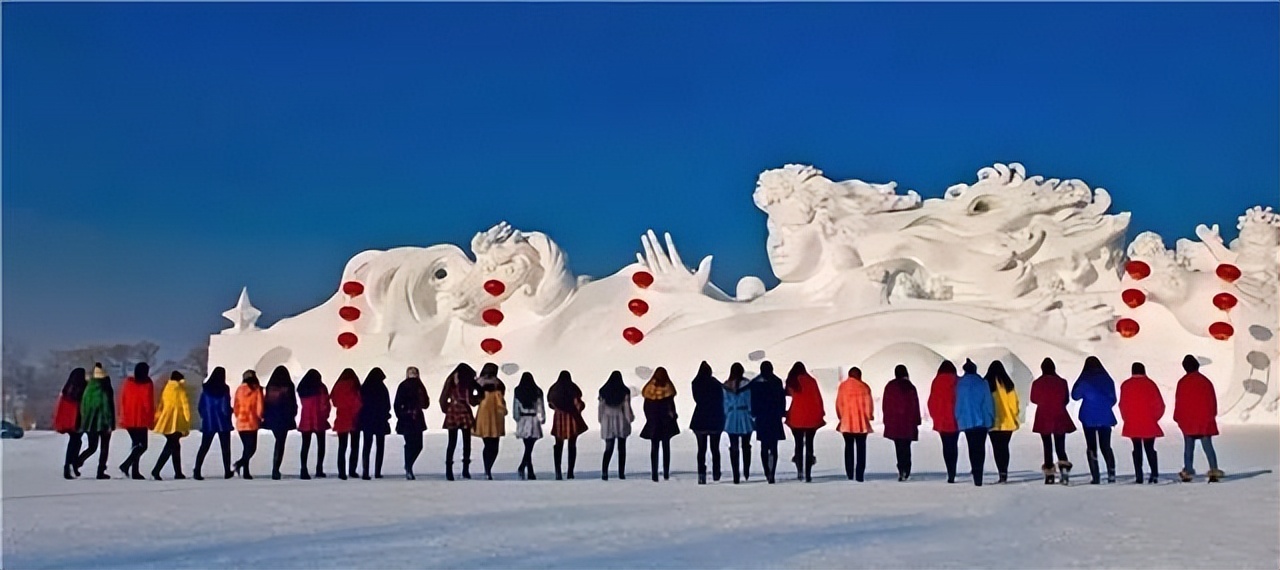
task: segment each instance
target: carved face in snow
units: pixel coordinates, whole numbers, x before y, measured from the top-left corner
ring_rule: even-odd
[[[818,271],[824,247],[821,231],[816,225],[810,224],[789,225],[777,223],[771,218],[767,223],[768,235],[766,243],[768,258],[773,272],[778,279],[784,282],[794,282],[806,280]]]

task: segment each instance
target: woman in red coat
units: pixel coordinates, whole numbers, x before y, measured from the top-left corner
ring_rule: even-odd
[[[79,424],[79,411],[81,398],[87,386],[86,373],[84,368],[76,368],[70,374],[56,401],[53,425],[55,431],[69,436],[64,462],[63,475],[65,479],[72,479],[79,476],[78,459],[82,441],[82,435]]]
[[[1184,469],[1178,474],[1184,482],[1190,482],[1195,473],[1193,465],[1194,450],[1196,441],[1201,442],[1210,467],[1208,478],[1211,483],[1221,479],[1223,472],[1218,468],[1216,455],[1211,438],[1219,434],[1216,422],[1217,408],[1216,394],[1212,382],[1199,372],[1199,362],[1193,355],[1186,355],[1182,363],[1186,374],[1178,381],[1175,397],[1175,406],[1173,418],[1184,435]]]
[[[882,411],[885,437],[894,440],[897,460],[898,481],[905,481],[909,478],[911,470],[911,444],[918,439],[918,427],[921,423],[921,417],[917,390],[910,381],[907,369],[904,365],[900,364],[895,367],[894,374],[895,378],[886,385],[882,400]]]
[[[350,368],[346,368],[341,373],[330,394],[330,404],[337,412],[332,428],[338,435],[338,477],[346,481],[348,469],[352,474],[356,472],[359,448],[359,434],[357,422],[361,405],[359,376]],[[350,443],[350,456],[347,455],[348,440]]]
[[[149,365],[144,362],[135,365],[134,375],[126,378],[122,385],[118,417],[120,427],[126,429],[132,443],[130,454],[120,468],[125,475],[134,479],[144,479],[139,470],[139,461],[147,449],[148,432],[154,424],[155,405],[153,381],[149,376]]]
[[[816,380],[808,374],[803,363],[796,361],[788,374],[785,384],[786,394],[791,400],[786,422],[792,431],[796,446],[793,461],[797,467],[797,478],[811,482],[811,467],[817,462],[813,449],[813,439],[817,430],[825,425],[825,411],[820,390]]]
[[[301,462],[300,478],[306,480],[311,478],[307,468],[308,458],[312,436],[315,436],[317,449],[316,478],[326,478],[323,467],[325,454],[326,432],[330,428],[329,418],[331,407],[328,390],[322,381],[320,373],[314,369],[310,369],[304,375],[296,388],[301,404],[301,409],[298,428],[302,435]]]
[[[942,444],[944,462],[946,466],[948,483],[954,483],[958,456],[958,445],[959,431],[955,417],[956,397],[957,369],[950,360],[942,362],[931,385],[927,405],[932,422],[933,430],[939,433]]]
[[[1070,392],[1067,381],[1056,374],[1056,364],[1049,358],[1045,358],[1041,364],[1042,375],[1032,382],[1030,393],[1030,402],[1037,407],[1032,431],[1041,435],[1043,452],[1042,470],[1046,484],[1054,484],[1056,475],[1060,472],[1062,485],[1068,484],[1069,476],[1072,465],[1068,458],[1065,446],[1065,435],[1076,431],[1076,427],[1067,410],[1067,406],[1070,400]],[[1055,467],[1053,459],[1055,449],[1058,461]]]
[[[1144,450],[1150,469],[1149,484],[1156,484],[1158,480],[1157,454],[1154,446],[1155,439],[1164,435],[1159,423],[1165,412],[1165,404],[1159,388],[1146,374],[1143,363],[1135,362],[1132,366],[1132,376],[1121,384],[1119,406],[1122,422],[1122,436],[1130,438],[1133,444],[1133,459],[1135,467],[1136,483],[1143,484],[1143,454]]]

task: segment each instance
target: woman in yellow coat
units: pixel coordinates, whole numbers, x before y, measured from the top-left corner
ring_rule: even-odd
[[[990,366],[985,377],[992,394],[994,413],[994,422],[989,434],[999,478],[997,483],[1006,483],[1010,458],[1009,446],[1012,434],[1020,427],[1020,403],[1014,384],[1001,362],[996,360]]]
[[[482,397],[476,411],[473,435],[482,439],[483,445],[482,456],[486,479],[492,480],[492,469],[498,455],[500,438],[505,435],[505,419],[508,411],[505,402],[505,385],[497,376],[499,370],[496,364],[486,363],[482,368],[477,380],[478,387]]]
[[[153,431],[164,436],[166,443],[151,473],[154,479],[162,480],[160,472],[165,462],[171,459],[173,467],[175,479],[185,479],[181,466],[181,456],[180,439],[189,434],[191,426],[191,409],[184,378],[180,372],[174,371],[162,392],[160,403],[155,412]]]

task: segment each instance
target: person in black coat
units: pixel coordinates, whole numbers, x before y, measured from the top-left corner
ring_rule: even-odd
[[[786,392],[781,378],[774,374],[772,362],[767,361],[761,363],[760,374],[751,382],[751,411],[758,440],[761,444],[761,459],[769,485],[774,483],[778,456],[778,442],[786,439],[783,424],[786,413]]]
[[[643,410],[646,421],[640,436],[651,441],[651,469],[653,481],[658,482],[658,461],[660,447],[663,460],[663,480],[669,479],[670,471],[670,439],[679,433],[675,400],[676,391],[665,368],[658,367],[647,384],[643,388],[641,393],[644,399]]]
[[[359,425],[364,444],[363,455],[362,480],[369,480],[370,455],[371,447],[375,441],[377,446],[374,478],[382,478],[381,471],[384,454],[385,436],[390,433],[389,419],[391,414],[391,405],[389,392],[385,384],[385,373],[376,366],[369,373],[361,387],[361,400],[362,404],[359,414]]]
[[[725,423],[724,408],[724,393],[722,385],[713,375],[710,365],[704,360],[700,366],[697,374],[691,384],[691,392],[696,405],[689,427],[696,434],[698,454],[698,484],[705,484],[707,476],[706,456],[709,441],[712,453],[712,479],[719,482],[721,476],[720,459],[720,442]]]
[[[286,367],[278,365],[272,372],[265,391],[262,427],[272,431],[275,440],[274,445],[272,480],[282,479],[280,471],[288,432],[297,428],[296,419],[298,404],[295,386]]]
[[[430,403],[429,396],[416,367],[408,367],[405,380],[400,383],[395,398],[394,407],[397,420],[396,431],[404,437],[404,465],[406,480],[416,480],[413,467],[423,448],[423,433],[426,429],[424,410],[428,408]]]

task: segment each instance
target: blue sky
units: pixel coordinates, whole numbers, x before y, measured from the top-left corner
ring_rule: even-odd
[[[333,294],[345,260],[362,249],[467,241],[497,220],[547,232],[565,248],[576,273],[605,276],[632,260],[644,228],[672,231],[686,260],[714,253],[713,279],[727,289],[746,273],[772,280],[764,251],[764,217],[750,202],[757,173],[790,162],[814,163],[835,179],[894,180],[931,198],[992,162],[1022,161],[1032,174],[1082,179],[1113,191],[1114,209],[1134,211],[1131,235],[1151,228],[1171,238],[1191,235],[1196,223],[1219,223],[1232,236],[1236,217],[1250,205],[1280,203],[1280,7],[1275,3],[1229,4],[451,4],[128,4],[3,4],[3,339],[40,349],[100,341],[151,339],[179,353],[226,325],[220,317],[245,284],[268,322],[306,309]]]

